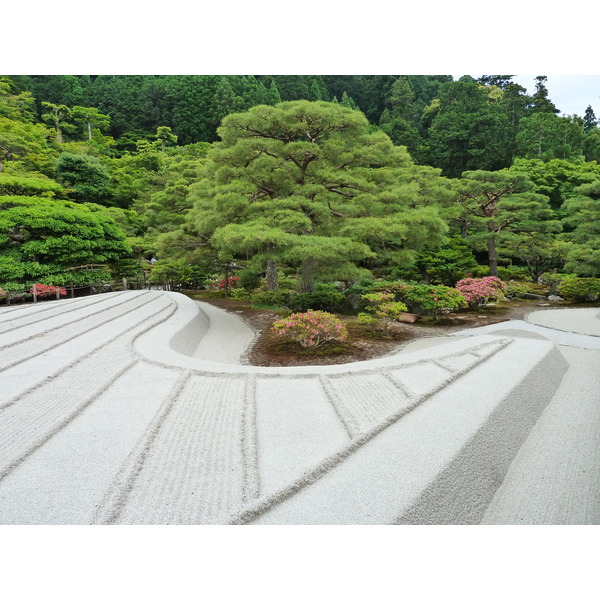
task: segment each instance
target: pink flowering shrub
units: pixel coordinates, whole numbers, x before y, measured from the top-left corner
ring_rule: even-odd
[[[493,276],[479,278],[466,278],[457,282],[456,287],[462,294],[470,305],[478,306],[482,306],[492,300],[502,300],[504,297],[503,292],[506,288],[506,284],[498,278]]]
[[[39,284],[33,284],[29,292],[32,296],[35,290],[38,297],[56,296],[57,290],[60,295],[64,296],[67,294],[66,289],[61,287],[57,287],[50,285],[46,285],[37,283]]]
[[[358,318],[359,322],[368,324],[374,332],[376,325],[381,324],[384,333],[386,333],[391,322],[398,319],[401,314],[408,311],[407,306],[401,302],[394,301],[395,295],[393,292],[377,292],[362,295],[362,300],[366,301],[365,312],[358,313]]]
[[[282,339],[298,343],[305,348],[316,347],[329,341],[345,342],[348,335],[346,327],[335,315],[322,311],[309,311],[305,313],[295,313],[286,318],[274,322],[272,328]]]

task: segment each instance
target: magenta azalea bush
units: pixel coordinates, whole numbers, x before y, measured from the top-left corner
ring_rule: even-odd
[[[295,313],[286,318],[274,322],[272,328],[282,339],[298,343],[305,348],[316,347],[329,341],[345,342],[348,335],[346,327],[335,315],[322,311],[309,311],[304,313]]]
[[[497,277],[491,276],[480,278],[466,278],[457,282],[456,287],[462,294],[470,305],[481,306],[492,300],[502,300],[504,297],[503,292],[506,288],[506,284]]]

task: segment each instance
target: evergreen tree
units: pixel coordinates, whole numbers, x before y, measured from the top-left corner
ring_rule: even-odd
[[[557,222],[552,220],[553,214],[547,197],[532,191],[534,184],[523,174],[505,170],[496,172],[482,171],[471,171],[463,173],[463,178],[456,183],[460,204],[470,224],[468,239],[477,251],[486,246],[491,276],[498,276],[498,257],[497,244],[510,232],[522,234],[551,230],[558,227]]]
[[[73,106],[71,110],[72,118],[76,121],[82,122],[84,125],[88,140],[92,140],[92,133],[94,129],[104,130],[108,128],[110,123],[110,117],[99,112],[97,108],[89,107]]]
[[[521,120],[516,138],[517,156],[528,158],[534,158],[548,160],[555,158],[576,159],[583,155],[584,134],[583,129],[583,120],[579,117],[560,117],[550,112],[538,112]]]
[[[562,237],[571,243],[567,256],[566,270],[582,275],[600,276],[600,178],[592,182],[578,187],[574,191],[573,196],[566,200],[564,206],[566,213],[564,220],[565,228],[570,230]]]
[[[397,145],[405,145],[413,158],[418,158],[420,146],[422,141],[417,128],[418,121],[416,108],[414,104],[414,96],[407,77],[400,77],[391,87],[390,94],[386,102],[386,107],[381,116],[379,124],[381,128],[392,140]]]
[[[531,114],[544,113],[556,114],[560,112],[550,100],[546,84],[547,80],[547,76],[541,75],[535,78],[536,82],[535,86],[537,91],[532,96],[529,111]]]
[[[47,102],[42,102],[42,106],[46,111],[42,116],[43,120],[49,123],[53,126],[56,133],[56,141],[59,143],[63,143],[63,132],[72,131],[73,127],[69,121],[72,117],[72,111],[67,105],[58,105]]]
[[[583,127],[586,134],[598,127],[598,122],[596,118],[595,114],[591,106],[592,105],[588,105],[585,112],[583,119],[584,125]]]
[[[459,81],[445,83],[440,88],[438,102],[432,102],[428,117],[430,125],[427,131],[427,146],[425,157],[427,163],[440,168],[446,176],[457,177],[465,170],[473,168],[491,170],[507,167],[510,159],[510,141],[508,137],[508,119],[500,100],[489,97],[485,86],[480,86],[471,78],[463,78]]]
[[[298,101],[282,103],[274,107],[257,106],[244,113],[229,115],[218,132],[223,141],[212,146],[206,161],[206,179],[192,187],[195,208],[190,215],[200,234],[220,251],[223,260],[257,257],[265,261],[270,289],[277,288],[276,262],[287,262],[299,266],[305,291],[311,290],[320,271],[326,268],[329,274],[354,269],[363,261],[378,256],[391,263],[404,263],[414,259],[415,253],[426,241],[433,244],[442,242],[446,227],[435,206],[424,206],[419,197],[424,190],[407,175],[413,165],[404,148],[394,147],[385,133],[368,133],[368,122],[361,113],[332,103]]]

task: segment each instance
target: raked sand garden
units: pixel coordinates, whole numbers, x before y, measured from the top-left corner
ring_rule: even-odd
[[[600,524],[600,308],[535,311],[521,319],[416,341],[391,354],[372,360],[331,366],[259,367],[242,363],[255,333],[236,315],[176,293],[156,291],[127,291],[74,299],[0,308],[0,524]]]

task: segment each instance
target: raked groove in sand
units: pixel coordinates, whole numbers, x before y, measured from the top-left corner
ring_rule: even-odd
[[[535,312],[523,320],[463,331],[457,335],[408,346],[398,353],[370,361],[324,367],[263,368],[244,365],[241,359],[255,334],[239,317],[176,293],[140,290],[0,309],[0,524],[353,524],[600,523],[599,465],[600,381],[600,321],[598,308]]]

